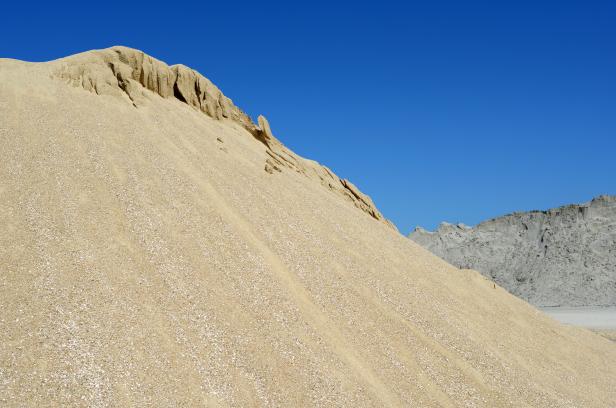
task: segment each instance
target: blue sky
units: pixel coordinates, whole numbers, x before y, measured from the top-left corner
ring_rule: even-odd
[[[372,196],[378,207],[406,234],[417,224],[432,229],[441,221],[472,223],[517,210],[539,209],[588,200],[597,194],[616,194],[616,2],[566,1],[486,1],[374,2],[364,4],[314,1],[296,5],[291,2],[178,2],[165,4],[126,2],[32,4],[28,2],[4,4],[0,29],[0,56],[36,61],[52,59],[90,49],[119,45],[133,46],[171,64],[182,63],[198,70],[213,81],[252,117],[265,113],[276,136],[297,153],[322,162]]]

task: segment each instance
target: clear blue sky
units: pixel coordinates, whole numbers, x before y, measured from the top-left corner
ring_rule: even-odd
[[[51,3],[5,2],[0,30],[0,56],[36,61],[52,59],[90,49],[120,44],[138,48],[164,61],[189,65],[207,76],[250,115],[266,114],[277,137],[299,154],[324,163],[371,195],[378,207],[406,233],[416,225],[433,228],[442,220],[474,224],[487,218],[518,210],[542,209],[567,203],[585,201],[598,194],[616,194],[616,2],[574,1],[472,1],[372,2],[365,4],[313,1],[298,5],[293,2],[167,2],[163,4],[127,2]]]

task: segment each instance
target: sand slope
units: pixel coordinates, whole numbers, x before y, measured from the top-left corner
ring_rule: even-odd
[[[110,68],[98,51],[39,65],[0,59],[0,406],[277,406],[616,407],[616,347],[609,341],[588,331],[560,325],[475,272],[452,267],[404,237],[349,197],[307,170],[274,161],[277,155],[256,131],[230,115],[213,116],[173,95],[160,95],[138,81],[123,86],[141,97],[132,97],[126,92],[93,92],[75,81],[87,66],[106,78]],[[58,75],[72,66],[78,74]]]

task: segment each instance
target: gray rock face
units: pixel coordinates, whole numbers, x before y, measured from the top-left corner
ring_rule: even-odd
[[[616,196],[600,196],[585,204],[565,206],[545,211],[532,211],[507,215],[483,222],[472,228],[461,224],[456,225],[442,223],[435,232],[429,232],[419,227],[409,235],[411,239],[457,267],[477,270],[514,294],[537,306],[553,306],[616,305]]]

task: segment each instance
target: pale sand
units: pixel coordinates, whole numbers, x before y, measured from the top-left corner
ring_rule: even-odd
[[[609,341],[586,330],[562,325],[473,272],[450,266],[360,209],[356,203],[305,174],[286,167],[266,173],[267,147],[234,120],[216,120],[171,96],[165,99],[147,90],[134,107],[127,95],[99,95],[61,81],[53,74],[65,61],[35,64],[0,59],[0,406],[206,406],[604,407],[616,407],[616,347]]]

